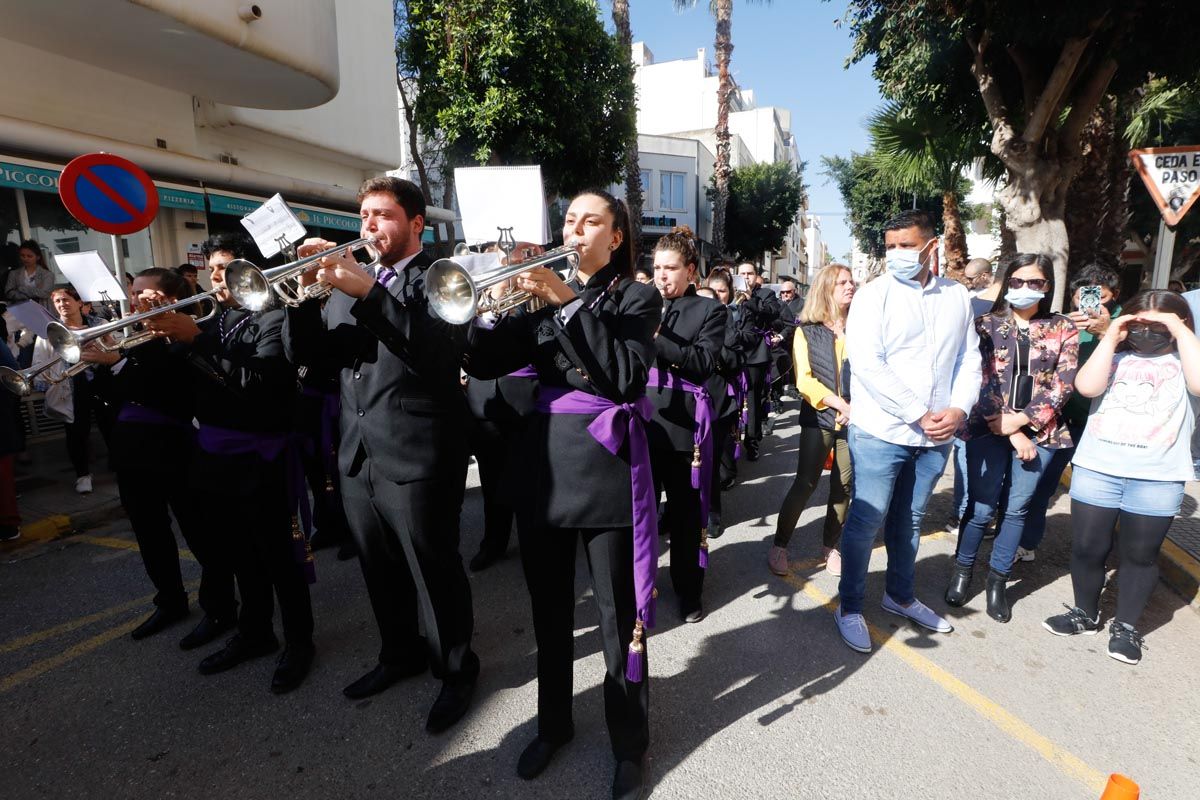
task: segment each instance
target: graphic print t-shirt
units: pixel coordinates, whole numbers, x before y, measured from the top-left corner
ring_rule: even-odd
[[[1149,480],[1173,481],[1194,479],[1189,442],[1195,425],[1179,357],[1173,353],[1154,357],[1145,357],[1129,352],[1115,355],[1108,387],[1104,394],[1093,400],[1091,413],[1074,458],[1074,463],[1087,469],[1116,476]]]

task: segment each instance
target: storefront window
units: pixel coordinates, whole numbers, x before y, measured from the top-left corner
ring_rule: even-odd
[[[15,189],[0,188],[0,281],[5,280],[9,270],[18,267],[18,246],[21,239],[21,235]]]
[[[74,219],[66,209],[56,194],[37,192],[25,192],[25,198],[32,238],[40,244],[51,258],[48,264],[55,274],[56,283],[65,283],[66,279],[54,264],[52,255],[96,250],[110,268],[114,268],[112,247],[110,235],[91,230]],[[131,275],[154,265],[149,230],[139,232],[121,237],[122,247],[126,272]]]

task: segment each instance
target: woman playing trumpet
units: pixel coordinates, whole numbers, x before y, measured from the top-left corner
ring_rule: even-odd
[[[656,568],[654,502],[644,425],[653,413],[645,397],[648,372],[655,359],[654,333],[660,323],[662,302],[659,292],[632,279],[632,249],[626,205],[602,190],[577,195],[566,212],[562,237],[580,253],[577,277],[567,283],[552,269],[538,266],[518,276],[517,286],[548,304],[537,312],[485,321],[471,330],[467,371],[480,379],[497,377],[532,363],[541,386],[537,409],[526,432],[525,451],[530,454],[527,508],[530,524],[518,526],[524,570],[531,597],[538,652],[538,734],[519,757],[518,775],[531,780],[546,768],[556,751],[572,738],[574,567],[577,544],[585,548],[598,606],[607,672],[604,681],[605,713],[617,767],[613,785],[614,798],[639,797],[643,783],[643,759],[649,742],[645,636],[653,615],[653,575]]]

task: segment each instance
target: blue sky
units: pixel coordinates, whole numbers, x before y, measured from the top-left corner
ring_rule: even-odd
[[[850,250],[852,239],[842,217],[843,205],[836,188],[819,173],[822,155],[844,155],[866,149],[868,139],[863,122],[882,103],[867,63],[843,69],[852,44],[848,29],[834,26],[846,9],[843,0],[775,0],[770,5],[734,0],[732,32],[734,44],[731,67],[740,87],[753,89],[759,106],[773,105],[789,109],[800,158],[807,162],[805,181],[809,188],[811,210],[822,216],[823,234],[833,257],[839,259]],[[634,41],[645,41],[658,61],[694,57],[697,48],[704,47],[711,62],[714,57],[714,30],[707,0],[699,0],[695,8],[681,13],[674,12],[672,0],[630,0]],[[611,30],[611,8],[609,0],[600,1],[601,12]]]

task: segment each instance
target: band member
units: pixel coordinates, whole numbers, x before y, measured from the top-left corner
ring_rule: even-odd
[[[680,615],[688,623],[701,622],[704,615],[701,600],[703,581],[709,559],[707,530],[714,463],[714,404],[709,382],[715,374],[725,337],[727,312],[721,303],[698,296],[693,282],[700,256],[690,229],[682,227],[659,239],[654,252],[655,285],[664,299],[661,321],[655,338],[656,360],[649,374],[647,393],[656,410],[648,428],[656,485],[665,489],[671,513],[670,574],[679,603]],[[724,397],[724,383],[720,382],[718,397]]]
[[[452,726],[467,710],[480,666],[470,644],[473,626],[470,588],[459,553],[459,522],[467,469],[466,410],[459,380],[464,327],[448,325],[428,312],[425,296],[425,271],[431,262],[420,249],[426,208],[422,192],[410,181],[387,177],[367,180],[359,190],[363,236],[375,237],[380,267],[371,275],[344,252],[329,255],[303,281],[319,280],[336,288],[323,310],[313,301],[288,310],[284,334],[289,356],[296,364],[339,370],[341,391],[341,437],[338,459],[345,510],[382,640],[378,666],[343,689],[346,696],[357,700],[381,692],[400,679],[422,673],[428,667],[444,683],[427,719],[426,730],[435,734]],[[298,251],[302,257],[332,247],[333,243],[310,239]],[[419,622],[423,622],[427,641],[421,639]]]
[[[281,335],[284,314],[278,308],[254,313],[236,306],[224,285],[225,263],[212,270],[212,278],[222,310],[203,332],[189,315],[173,312],[149,319],[148,327],[176,341],[190,343],[197,418],[199,422],[198,445],[192,472],[194,490],[220,488],[222,502],[204,505],[204,521],[210,530],[218,531],[233,564],[242,603],[235,634],[222,649],[201,660],[200,673],[215,674],[279,649],[272,625],[273,609],[272,590],[279,601],[285,644],[269,686],[274,693],[289,692],[301,684],[310,669],[314,654],[312,614],[302,534],[297,548],[293,515],[304,484],[298,443],[293,433],[297,374],[284,355]]]
[[[203,526],[198,496],[181,476],[189,471],[195,450],[194,403],[186,345],[172,344],[161,338],[123,349],[113,382],[113,396],[118,409],[111,453],[121,499],[134,532],[146,572],[156,590],[154,613],[130,633],[136,641],[159,632],[188,614],[188,598],[183,585],[171,515],[177,521],[185,540],[203,568],[198,601],[212,627],[231,628],[236,612],[233,571],[213,541],[214,533]],[[174,271],[151,267],[135,277],[131,299],[136,313],[192,295],[190,285]]]
[[[714,439],[716,454],[714,467],[711,471],[710,504],[707,535],[710,540],[720,537],[723,533],[722,512],[722,492],[732,487],[736,479],[735,438],[741,434],[740,417],[743,402],[737,387],[744,373],[743,358],[739,344],[737,306],[732,304],[731,280],[727,271],[721,270],[712,272],[706,282],[715,299],[726,310],[724,339],[713,377],[709,381],[709,392],[715,407]]]
[[[747,415],[744,444],[747,461],[757,461],[769,408],[770,369],[772,361],[771,348],[776,345],[771,327],[778,317],[778,303],[770,289],[761,288],[761,277],[753,264],[743,263],[738,266],[738,275],[747,282],[748,297],[739,304],[739,325],[744,343],[744,364],[748,380]]]
[[[532,363],[540,384],[537,410],[526,433],[525,450],[529,455],[524,506],[531,510],[529,526],[518,526],[523,566],[530,591],[538,653],[538,735],[521,754],[516,772],[530,780],[545,770],[556,751],[573,737],[572,698],[576,548],[583,540],[598,606],[607,671],[604,681],[606,719],[617,765],[612,791],[615,798],[641,797],[645,753],[649,742],[645,633],[652,622],[656,539],[653,488],[643,425],[653,413],[645,394],[647,377],[655,358],[654,333],[660,322],[662,300],[657,290],[633,280],[628,211],[623,203],[602,190],[577,195],[566,212],[562,237],[581,253],[577,277],[567,284],[551,267],[537,267],[519,275],[517,285],[548,304],[540,310],[473,327],[467,372],[480,378],[495,377]]]

